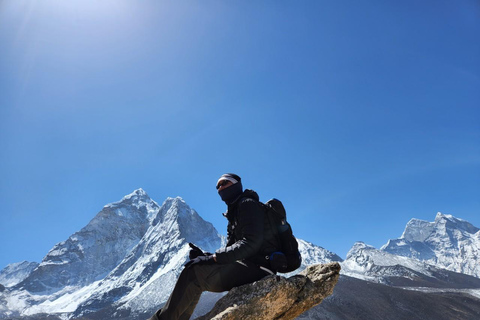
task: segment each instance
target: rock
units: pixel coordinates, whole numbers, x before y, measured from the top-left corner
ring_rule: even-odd
[[[245,319],[268,320],[274,319],[279,320],[285,320],[294,319],[304,312],[321,303],[323,299],[333,293],[333,290],[339,278],[340,266],[336,261],[331,263],[312,265],[308,267],[298,275],[287,278],[280,276],[269,276],[259,281],[234,288],[225,296],[218,301],[210,312],[205,315],[198,318],[195,320],[226,320]]]

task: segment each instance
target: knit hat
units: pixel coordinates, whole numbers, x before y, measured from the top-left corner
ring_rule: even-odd
[[[226,173],[228,174],[224,174],[218,179],[217,183],[217,187],[220,181],[226,180],[232,182],[232,184],[237,184],[235,183],[241,182],[241,178],[237,175],[232,173]]]

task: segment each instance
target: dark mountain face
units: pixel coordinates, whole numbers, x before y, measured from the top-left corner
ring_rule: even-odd
[[[340,320],[357,320],[362,319],[371,320],[467,320],[480,319],[480,299],[460,291],[423,291],[407,290],[348,277],[342,276],[334,291],[333,295],[325,299],[320,305],[300,316],[298,320],[317,319]]]

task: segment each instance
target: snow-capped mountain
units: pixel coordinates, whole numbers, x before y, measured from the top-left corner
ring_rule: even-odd
[[[0,284],[6,287],[10,287],[15,285],[19,283],[25,279],[34,269],[38,267],[39,264],[35,262],[31,262],[23,261],[24,262],[8,264],[3,270],[0,271]]]
[[[88,300],[79,305],[74,314],[77,317],[88,313],[97,311],[102,308],[114,304],[121,310],[128,310],[128,312],[139,312],[157,307],[166,301],[187,258],[189,250],[188,242],[194,243],[206,251],[214,251],[221,246],[222,238],[211,223],[205,221],[180,198],[168,198],[161,207],[151,226],[147,231],[144,236],[125,258],[109,275],[99,282],[98,287],[91,292]]]
[[[413,219],[408,224],[401,239],[391,240],[379,250],[362,242],[355,243],[342,263],[342,275],[333,295],[324,300],[321,305],[305,313],[298,319],[322,319],[326,318],[334,320],[359,319],[379,320],[384,319],[404,319],[467,320],[480,318],[480,279],[475,271],[479,264],[478,245],[478,229],[467,222],[448,215],[438,214],[434,222],[429,222]]]
[[[103,312],[119,314],[139,314],[151,312],[166,301],[187,258],[189,249],[188,242],[194,243],[206,251],[213,252],[226,242],[224,237],[219,234],[211,224],[205,221],[180,198],[167,198],[160,208],[141,188],[117,202],[106,205],[87,226],[53,248],[36,268],[20,283],[0,294],[0,318],[7,316],[32,316],[36,314],[55,314],[64,318],[76,318],[89,314],[97,313],[97,318],[107,317],[99,315]],[[303,240],[299,240],[299,248],[302,254],[304,265],[314,263],[323,263],[334,260],[342,261],[337,255]]]
[[[180,198],[167,198],[161,206],[151,199],[144,190],[138,189],[117,202],[107,205],[82,229],[52,248],[39,265],[26,263],[9,265],[0,274],[0,319],[37,319],[39,314],[54,315],[63,320],[80,318],[99,319],[144,319],[166,301],[187,258],[189,249],[188,242],[194,243],[206,251],[212,252],[225,244],[225,238],[217,232],[211,223],[205,221]],[[397,287],[396,292],[405,287],[452,288],[474,292],[480,288],[480,279],[454,271],[478,276],[479,229],[465,221],[446,215],[438,214],[434,223],[414,219],[409,222],[401,239],[391,240],[379,250],[360,242],[356,243],[349,252],[345,261],[334,253],[298,238],[299,247],[303,260],[301,270],[307,265],[335,261],[342,261],[343,279],[359,279],[343,281],[347,293],[353,290],[350,285],[363,286],[365,281]],[[221,295],[205,294],[199,303],[198,312],[206,312]],[[332,310],[339,309],[337,304]]]
[[[334,261],[340,262],[344,260],[336,254],[325,249],[321,247],[301,239],[297,239],[300,253],[302,257],[302,269],[309,265],[318,264],[322,264]]]
[[[377,283],[385,284],[390,286],[413,287],[456,288],[480,288],[480,279],[467,275],[446,270],[416,259],[392,254],[375,248],[362,242],[357,242],[348,253],[346,258],[342,265],[342,274],[351,277]]]
[[[443,286],[455,288],[459,285],[464,288],[470,288],[469,283],[480,284],[479,279],[474,279],[468,276],[479,278],[480,268],[479,262],[480,252],[480,230],[466,221],[447,215],[437,213],[435,221],[431,222],[415,219],[409,221],[401,238],[388,241],[380,250],[361,242],[357,242],[348,253],[346,259],[342,264],[342,274],[369,281],[391,285],[413,286],[418,285],[421,279],[425,286]]]
[[[59,243],[51,249],[37,268],[23,281],[18,285],[32,293],[50,294],[68,287],[83,286],[102,279],[109,273],[123,260],[126,255],[142,238],[160,207],[141,189],[139,189],[118,202],[107,205],[92,219],[88,225],[72,235],[65,241]]]
[[[381,248],[381,250],[395,255],[414,258],[435,266],[456,272],[470,275],[480,278],[480,229],[463,220],[456,218],[451,215],[446,215],[438,212],[433,223],[417,219],[413,219],[409,221],[402,236],[398,239],[391,240]]]
[[[342,264],[342,274],[361,279],[381,283],[385,282],[385,276],[394,276],[412,278],[416,275],[405,270],[408,270],[429,275],[426,264],[416,260],[383,252],[373,247],[362,242],[357,242],[349,251],[345,260]]]
[[[188,242],[193,242],[205,250],[213,251],[219,248],[224,240],[215,229],[212,224],[205,221],[180,198],[168,198],[160,208],[141,188],[117,202],[105,206],[87,226],[53,248],[34,271],[19,284],[0,293],[0,318],[41,314],[56,314],[65,317],[77,317],[111,307],[118,312],[139,312],[156,308],[165,302],[188,255]]]

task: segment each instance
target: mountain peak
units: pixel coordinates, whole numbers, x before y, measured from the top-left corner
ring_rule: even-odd
[[[453,221],[451,222],[460,221],[464,221],[462,220],[454,217],[454,216],[446,214],[440,213],[442,212],[437,212],[435,219],[435,223],[438,223],[446,221]]]
[[[374,247],[365,243],[361,241],[356,241],[358,242],[355,242],[351,249],[348,251],[347,256],[346,258],[348,259],[352,257],[353,256],[357,255],[359,251],[366,249],[375,249]]]
[[[404,239],[407,241],[417,241],[422,242],[426,240],[430,235],[433,231],[435,227],[435,223],[413,218],[408,222],[402,235],[400,239]]]
[[[0,284],[6,287],[14,286],[24,280],[39,264],[36,262],[21,261],[23,262],[8,264],[4,269],[0,270]]]
[[[119,201],[108,204],[103,208],[109,212],[114,213],[119,216],[129,216],[132,211],[144,212],[143,213],[140,218],[143,219],[145,215],[148,220],[152,221],[158,211],[159,207],[157,203],[149,197],[147,193],[141,188],[135,190],[131,193],[125,196]]]
[[[440,212],[438,212],[435,218],[435,222],[434,223],[439,226],[445,225],[445,228],[450,229],[456,229],[472,234],[474,234],[480,230],[480,229],[472,225],[472,224],[465,220],[454,217],[453,215],[443,214]]]
[[[123,197],[121,201],[120,202],[127,200],[135,199],[146,198],[150,199],[150,198],[146,192],[141,188],[138,188],[131,193]]]
[[[165,201],[164,200],[164,204],[170,205],[173,204],[180,204],[188,206],[186,202],[181,197],[177,196],[178,197],[167,197]]]
[[[212,234],[219,235],[212,224],[203,220],[194,209],[193,209],[180,197],[168,198],[164,201],[152,223],[153,226],[162,225],[164,229],[173,230],[183,237],[185,238],[189,237],[189,242],[194,242],[201,247],[205,244],[205,245],[211,240],[208,240]]]
[[[444,233],[446,229],[452,230],[457,229],[473,234],[480,230],[466,221],[455,217],[452,215],[444,214],[439,211],[436,215],[434,222],[431,222],[413,218],[407,224],[404,232],[400,238],[412,242],[423,242],[433,235],[437,232]]]
[[[143,188],[139,188],[135,190],[134,191],[133,193],[140,195],[147,195],[147,194],[144,190]]]
[[[451,215],[446,215],[441,212],[437,212],[435,220],[440,219],[447,216],[448,218],[448,216],[451,217]]]
[[[480,229],[466,221],[449,215],[437,212],[434,222],[430,222],[417,219],[413,219],[408,222],[404,232],[400,239],[390,240],[387,245],[383,246],[381,250],[394,254],[418,259],[426,262],[449,270],[479,277],[480,275],[480,269],[476,258],[480,251],[480,243],[476,237]]]
[[[191,209],[185,201],[180,197],[167,197],[166,199],[161,206],[160,210],[160,214],[157,217],[157,219],[162,217],[170,216],[172,215],[176,217],[180,215],[190,214],[191,210]]]

